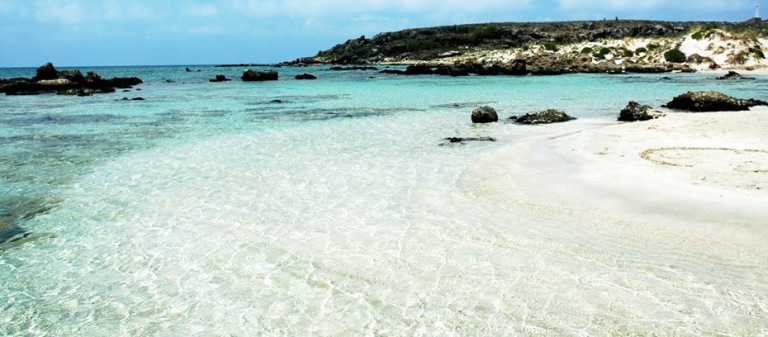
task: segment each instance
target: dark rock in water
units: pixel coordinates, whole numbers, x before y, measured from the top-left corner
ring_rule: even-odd
[[[188,66],[187,68],[185,68],[186,73],[187,72],[191,72],[191,70]]]
[[[283,103],[283,100],[277,99],[270,101],[270,103]]]
[[[643,121],[663,117],[665,114],[647,105],[640,105],[638,102],[630,101],[626,107],[621,111],[619,116],[618,121],[628,121],[626,122]]]
[[[532,114],[527,114],[523,116],[515,118],[517,123],[522,124],[547,124],[565,122],[576,119],[568,115],[564,112],[560,110],[552,109],[548,109]]]
[[[671,109],[684,110],[698,112],[725,111],[742,111],[747,110],[751,107],[759,105],[768,105],[768,102],[752,99],[739,99],[714,91],[700,91],[696,92],[688,92],[678,96],[664,106]]]
[[[176,81],[171,79],[165,79],[165,83],[176,83]]]
[[[443,75],[456,77],[461,76],[469,76],[469,70],[465,67],[457,65],[441,65],[435,69],[434,73],[439,75]]]
[[[757,78],[743,76],[740,74],[734,71],[729,71],[728,73],[723,76],[718,77],[715,79],[720,80],[754,80]]]
[[[498,117],[497,113],[493,107],[487,106],[483,106],[473,110],[471,114],[471,119],[473,123],[489,123],[498,121]]]
[[[230,81],[232,80],[228,78],[224,75],[218,74],[220,75],[216,75],[214,79],[209,79],[209,82],[221,82]]]
[[[378,70],[378,68],[374,66],[355,66],[347,67],[335,66],[330,68],[330,70],[337,71],[341,71],[360,70]]]
[[[75,88],[63,90],[60,90],[55,93],[58,95],[67,95],[84,97],[85,96],[90,96],[94,94],[103,93],[111,93],[115,92],[115,89],[111,87],[95,88],[89,88]]]
[[[135,97],[131,99],[134,101],[143,101],[146,99],[142,97]]]
[[[314,80],[318,78],[314,75],[306,73],[298,75],[297,76],[296,74],[295,79],[300,80]]]
[[[260,71],[248,70],[243,73],[241,79],[244,81],[267,81],[278,80],[278,72],[274,71]]]

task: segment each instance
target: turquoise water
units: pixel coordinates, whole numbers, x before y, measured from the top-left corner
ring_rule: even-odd
[[[499,201],[476,188],[481,164],[493,150],[524,137],[571,132],[613,120],[630,99],[657,106],[686,91],[712,89],[739,97],[767,99],[768,81],[722,82],[704,74],[625,75],[575,75],[551,77],[398,77],[369,71],[331,72],[322,67],[280,68],[281,81],[249,84],[238,80],[244,68],[177,67],[82,68],[105,76],[138,76],[146,82],[131,91],[88,97],[54,96],[0,96],[0,227],[4,233],[0,253],[0,335],[74,335],[383,335],[599,335],[604,334],[757,335],[767,333],[768,275],[762,265],[768,252],[721,251],[696,242],[681,245],[647,233],[639,238],[607,219],[570,217]],[[550,108],[562,109],[580,120],[569,124],[528,128],[506,123],[477,126],[469,123],[469,112],[478,105],[493,105],[503,118]],[[494,137],[499,141],[445,145],[444,137]],[[34,69],[2,69],[0,77],[34,76]],[[318,81],[295,81],[293,75],[307,72],[319,76]],[[217,74],[226,74],[232,82],[207,83]],[[122,97],[144,97],[145,101],[122,101]]]

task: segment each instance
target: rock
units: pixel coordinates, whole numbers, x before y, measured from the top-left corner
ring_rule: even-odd
[[[228,78],[227,79],[225,75],[218,74],[220,75],[216,75],[214,79],[209,79],[209,82],[221,82],[230,81],[232,80]]]
[[[42,80],[52,80],[58,78],[58,72],[55,68],[52,63],[49,62],[39,67],[36,71],[36,76],[32,80],[36,82]]]
[[[37,81],[37,84],[44,86],[70,86],[74,84],[73,82],[68,79],[64,78],[59,78],[55,79],[41,80]]]
[[[461,76],[469,76],[469,71],[464,67],[457,65],[442,65],[437,67],[434,72],[436,74],[456,77]]]
[[[630,101],[626,107],[621,111],[619,116],[618,121],[628,121],[626,122],[643,121],[662,117],[665,115],[662,111],[655,110],[651,107],[647,105],[640,105],[638,102]]]
[[[496,139],[492,137],[446,137],[448,138],[443,139],[447,141],[438,145],[443,146],[453,144],[463,144],[467,142],[496,142]]]
[[[355,66],[347,67],[335,66],[330,68],[330,70],[337,71],[362,70],[360,71],[367,70],[378,70],[378,68],[374,66]]]
[[[142,97],[135,97],[131,99],[134,101],[143,101],[146,99]]]
[[[718,77],[715,79],[720,80],[755,80],[755,78],[753,77],[749,77],[743,76],[740,74],[734,71],[729,71],[728,73],[723,76]]]
[[[498,116],[494,108],[487,106],[483,106],[473,110],[471,114],[471,119],[473,123],[489,123],[498,121]]]
[[[296,74],[295,79],[300,80],[314,80],[318,78],[314,75],[306,73],[298,75],[297,76]]]
[[[444,139],[446,140],[450,143],[461,143],[471,141],[484,141],[495,142],[496,140],[495,138],[491,137],[448,137]]]
[[[532,114],[527,114],[523,116],[515,118],[517,124],[547,124],[565,122],[576,119],[568,115],[564,112],[559,110],[553,109],[548,109]]]
[[[267,81],[278,80],[278,72],[274,71],[260,71],[248,70],[243,73],[241,79],[246,82],[255,81]]]
[[[751,107],[759,105],[768,105],[768,102],[752,99],[739,99],[714,91],[700,91],[696,92],[688,92],[678,96],[664,106],[671,109],[684,110],[698,112],[725,111],[742,111],[747,110]]]
[[[428,75],[435,74],[435,70],[432,66],[422,65],[412,65],[407,67],[404,74],[407,75]]]
[[[94,94],[103,93],[111,93],[115,92],[115,87],[104,87],[102,88],[74,88],[56,91],[56,95],[63,95],[82,96],[80,97],[86,96],[90,96]]]

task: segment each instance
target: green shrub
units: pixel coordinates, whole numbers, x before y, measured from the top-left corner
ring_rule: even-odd
[[[416,52],[426,50],[430,50],[439,48],[440,44],[434,40],[411,40],[406,43],[406,49],[410,52]]]
[[[545,42],[543,45],[546,50],[551,51],[558,51],[558,48],[556,43],[554,42]]]
[[[498,26],[491,25],[475,30],[472,34],[472,39],[477,43],[481,42],[487,39],[498,39],[503,36],[503,32]]]
[[[640,47],[635,50],[635,54],[646,53],[647,53],[647,49],[644,47]]]
[[[594,52],[592,48],[588,47],[584,47],[581,51],[580,53],[583,54],[590,54]]]
[[[664,53],[664,57],[668,62],[677,63],[683,63],[685,62],[687,58],[686,56],[683,52],[678,49],[671,49]]]
[[[634,52],[630,50],[626,49],[624,49],[620,52],[622,52],[623,56],[629,58],[634,56]]]
[[[606,47],[602,47],[598,53],[600,55],[604,56],[611,53],[611,51],[610,49]]]
[[[704,37],[704,33],[701,31],[699,31],[691,35],[692,38],[696,40],[700,40]]]
[[[646,47],[647,50],[652,51],[657,49],[661,46],[657,45],[659,44],[649,43]]]

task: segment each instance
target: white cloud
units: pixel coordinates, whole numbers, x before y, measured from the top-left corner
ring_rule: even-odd
[[[342,0],[309,1],[303,0],[239,0],[233,2],[233,8],[251,16],[270,16],[278,14],[290,17],[311,17],[333,15],[382,15],[382,13],[407,14],[420,13],[427,15],[433,13],[470,13],[508,11],[518,8],[531,6],[533,0],[478,0],[470,2],[463,0],[360,0],[356,1]]]
[[[558,0],[558,6],[560,10],[575,11],[599,10],[636,11],[646,12],[650,11],[667,10],[685,10],[691,12],[700,12],[704,11],[708,12],[722,10],[738,10],[741,8],[747,9],[752,8],[752,2],[745,0],[679,0],[675,1],[663,0],[562,0]]]

